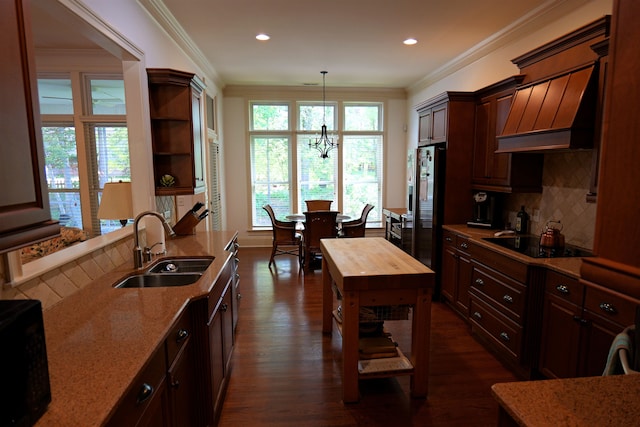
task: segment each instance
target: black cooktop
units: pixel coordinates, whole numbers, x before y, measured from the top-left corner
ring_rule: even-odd
[[[592,253],[582,248],[573,245],[565,244],[564,247],[555,248],[541,247],[539,244],[540,236],[515,236],[511,237],[491,237],[482,239],[503,247],[523,254],[535,258],[575,257],[585,257],[592,256]]]

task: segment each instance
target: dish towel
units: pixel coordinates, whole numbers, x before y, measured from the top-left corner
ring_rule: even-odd
[[[625,350],[628,357],[625,357],[625,361],[628,359],[633,359],[632,345],[631,338],[629,332],[634,331],[636,326],[629,326],[615,337],[609,351],[606,365],[602,376],[612,375],[616,375],[628,373],[636,373],[627,366],[623,366],[620,355],[620,350]]]

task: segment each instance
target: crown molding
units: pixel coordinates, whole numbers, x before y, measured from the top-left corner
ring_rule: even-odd
[[[196,63],[213,82],[216,86],[220,88],[224,87],[224,83],[221,79],[213,66],[204,54],[189,36],[170,11],[161,0],[138,0],[139,3],[156,22],[187,56]]]
[[[460,70],[494,51],[535,31],[554,20],[564,16],[590,0],[549,0],[507,26],[450,61],[407,88],[408,93],[413,93],[423,90],[450,75]]]

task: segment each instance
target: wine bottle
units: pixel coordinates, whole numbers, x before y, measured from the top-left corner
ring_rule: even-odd
[[[521,210],[517,213],[515,227],[515,231],[519,234],[527,234],[529,216],[526,212],[524,206],[521,206]]]

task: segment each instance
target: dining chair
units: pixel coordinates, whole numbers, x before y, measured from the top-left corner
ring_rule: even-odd
[[[304,212],[305,220],[303,234],[303,253],[304,271],[307,272],[311,270],[312,263],[321,255],[320,240],[324,238],[333,238],[337,237],[337,211],[313,211],[311,212]]]
[[[302,236],[296,231],[296,222],[286,221],[281,221],[275,218],[275,214],[271,206],[268,204],[262,207],[268,214],[272,224],[273,236],[272,250],[269,263],[269,268],[274,262],[274,257],[280,255],[293,255],[297,256],[299,265],[302,266],[303,261],[302,242]]]
[[[329,211],[331,208],[332,200],[322,200],[316,199],[318,200],[305,200],[306,205],[307,207],[307,211],[311,212],[312,211]]]
[[[375,207],[370,204],[366,204],[362,211],[360,218],[351,221],[343,222],[341,226],[341,237],[351,238],[354,237],[365,237],[366,221],[370,211]]]

